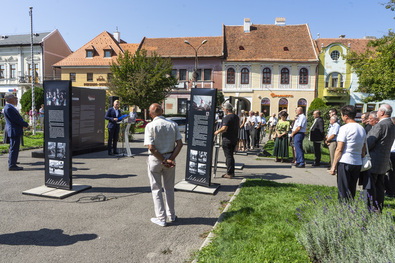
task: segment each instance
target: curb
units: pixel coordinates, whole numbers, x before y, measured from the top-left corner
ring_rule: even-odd
[[[246,178],[245,177],[239,185],[232,197],[228,203],[225,208],[222,212],[217,221],[203,243],[199,249],[199,251],[203,249],[206,246],[210,244],[214,236],[213,231],[214,230],[216,229],[217,225],[223,221],[224,213],[227,212],[231,205],[232,201],[236,198],[239,193],[241,188],[246,180]],[[192,263],[196,263],[198,259],[194,259],[192,262]]]

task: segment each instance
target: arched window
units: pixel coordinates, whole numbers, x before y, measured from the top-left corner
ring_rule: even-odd
[[[270,114],[270,99],[268,98],[263,98],[261,101],[261,112],[263,112],[265,116],[269,116]]]
[[[263,70],[263,74],[262,83],[265,84],[271,84],[271,72],[270,68],[264,68]]]
[[[289,84],[289,70],[287,68],[283,68],[281,71],[281,84]]]
[[[241,71],[241,84],[249,84],[249,70],[247,68],[243,68]]]
[[[300,100],[299,98],[297,105],[299,106],[297,107],[302,107],[303,109],[304,114],[306,114],[307,100],[303,98],[301,98]]]
[[[229,68],[227,71],[227,84],[235,84],[235,70],[233,68]]]
[[[299,84],[308,84],[308,70],[306,68],[302,68],[300,69],[299,78]]]
[[[279,110],[278,110],[279,112],[284,109],[288,110],[286,109],[288,109],[288,100],[285,98],[281,98],[279,101]]]

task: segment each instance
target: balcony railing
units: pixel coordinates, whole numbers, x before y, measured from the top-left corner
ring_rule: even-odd
[[[329,88],[325,88],[324,91],[323,95],[327,97],[334,96],[338,96],[336,97],[343,96],[348,96],[349,92],[348,93],[348,89],[343,88],[339,87],[331,87]]]

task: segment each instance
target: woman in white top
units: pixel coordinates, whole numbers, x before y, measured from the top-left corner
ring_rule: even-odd
[[[366,134],[364,128],[354,120],[356,115],[356,110],[354,106],[350,105],[347,105],[341,108],[341,115],[342,119],[346,124],[340,127],[337,137],[337,146],[332,166],[330,172],[333,176],[337,166],[337,174],[338,196],[339,199],[348,198],[353,198],[355,197],[357,181],[360,173],[362,162],[362,158],[365,154],[365,148]]]

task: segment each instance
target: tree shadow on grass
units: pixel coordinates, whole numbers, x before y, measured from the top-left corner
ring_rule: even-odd
[[[24,231],[7,234],[0,235],[0,244],[9,245],[23,245],[46,246],[64,246],[71,245],[80,241],[87,241],[95,239],[98,237],[96,234],[90,234],[68,235],[63,233],[63,230],[59,229],[50,229],[44,228],[37,231]]]

